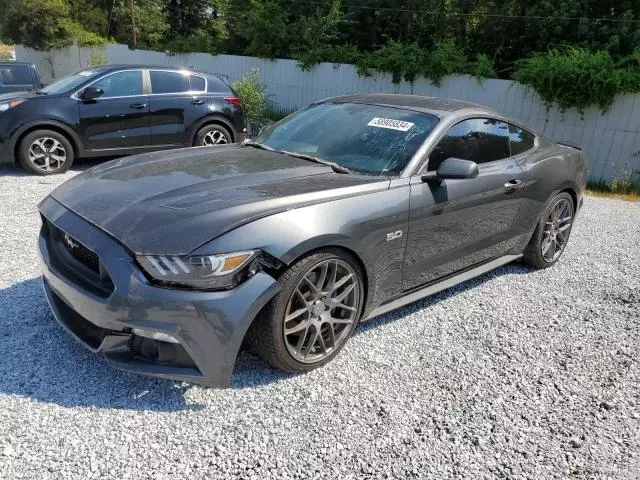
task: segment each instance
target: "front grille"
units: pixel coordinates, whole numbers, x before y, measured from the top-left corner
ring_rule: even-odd
[[[113,292],[114,286],[104,266],[96,253],[43,217],[43,234],[46,239],[51,254],[52,267],[59,273],[63,275],[68,279],[101,296],[107,296]]]
[[[50,223],[50,230],[53,231],[56,238],[62,245],[74,258],[99,275],[100,273],[100,263],[99,258],[96,254],[74,238],[69,235]]]

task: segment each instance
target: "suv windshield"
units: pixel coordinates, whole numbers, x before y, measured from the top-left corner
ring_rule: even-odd
[[[65,77],[39,90],[39,92],[46,94],[57,94],[69,92],[74,90],[87,81],[92,79],[105,72],[106,68],[94,68],[80,71]]]
[[[278,150],[298,153],[315,157],[345,167],[350,171],[370,175],[398,175],[434,128],[438,121],[437,117],[431,115],[393,107],[353,103],[333,103],[329,102],[310,106],[295,113],[274,125],[256,139],[256,142]]]

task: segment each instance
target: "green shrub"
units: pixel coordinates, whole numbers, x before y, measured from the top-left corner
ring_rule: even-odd
[[[105,53],[103,49],[95,49],[91,52],[88,66],[93,67],[102,66],[108,63]]]
[[[263,116],[265,109],[266,102],[265,87],[260,76],[260,72],[258,68],[254,68],[251,72],[243,76],[241,80],[234,82],[232,86],[238,95],[242,100],[245,116],[247,122],[255,121]]]
[[[614,177],[610,185],[611,191],[618,194],[629,194],[640,190],[640,186],[635,182],[633,180],[633,171],[630,162],[627,162],[625,168]],[[640,153],[639,151],[632,156],[637,157]]]
[[[351,46],[331,45],[324,45],[319,47],[308,50],[302,53],[297,56],[298,64],[301,70],[305,71],[309,71],[316,65],[323,62],[334,63],[355,64],[359,61],[361,54],[356,47]]]
[[[408,45],[396,42],[390,41],[386,46],[378,50],[362,55],[356,66],[360,76],[371,76],[371,70],[391,74],[393,83],[398,84],[403,80],[413,83],[417,77],[421,76],[430,80],[434,85],[439,86],[442,78],[447,75],[458,74],[464,74],[469,72],[469,63],[462,50],[457,47],[453,41],[446,41],[438,43],[433,51],[429,51],[420,47],[416,43]]]
[[[470,67],[467,58],[461,49],[457,47],[453,41],[447,40],[437,44],[433,52],[428,56],[422,73],[424,77],[432,81],[434,85],[439,87],[442,78],[448,75],[469,73]]]
[[[635,66],[623,67],[616,65],[607,51],[590,52],[581,48],[573,47],[562,51],[554,50],[517,62],[513,79],[535,90],[541,97],[547,108],[556,105],[563,109],[575,107],[582,113],[589,105],[597,105],[605,112],[612,103],[617,93],[640,92],[640,74],[637,69],[637,59],[633,59]]]
[[[476,59],[476,62],[472,65],[472,69],[469,73],[475,76],[479,83],[484,78],[496,78],[497,76],[495,70],[494,72],[493,63],[490,59],[486,54],[479,54]]]

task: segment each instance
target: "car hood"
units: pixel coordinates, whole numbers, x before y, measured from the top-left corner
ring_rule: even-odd
[[[390,183],[387,178],[335,173],[330,167],[282,154],[239,145],[182,149],[135,156],[108,162],[79,174],[52,192],[51,196],[66,207],[108,233],[136,254],[161,254],[184,255],[225,232],[261,217],[301,206],[387,189]]]
[[[0,103],[9,101],[17,99],[27,99],[36,96],[36,93],[33,91],[20,91],[16,92],[11,92],[0,94]]]

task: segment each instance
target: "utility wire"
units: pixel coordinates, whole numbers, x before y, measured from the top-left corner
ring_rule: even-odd
[[[341,7],[352,9],[387,11],[409,13],[418,13],[428,15],[439,15],[461,17],[479,17],[509,19],[523,19],[546,20],[565,20],[574,21],[578,20],[596,22],[606,21],[609,22],[632,23],[640,23],[640,20],[631,20],[608,18],[567,17],[527,15],[507,15],[483,13],[473,13],[451,12],[389,7],[379,7],[341,3]],[[308,5],[331,6],[333,3],[304,0],[288,0],[288,2]]]

